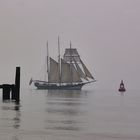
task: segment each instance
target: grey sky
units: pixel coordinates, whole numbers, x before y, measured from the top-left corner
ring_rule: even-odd
[[[22,85],[26,87],[31,76],[35,77],[43,67],[46,48],[46,41],[49,40],[49,46],[50,54],[56,59],[57,49],[57,37],[60,36],[62,55],[65,48],[69,46],[69,42],[71,39],[73,47],[77,48],[82,58],[98,81],[94,86],[98,88],[116,89],[121,79],[124,79],[127,87],[131,89],[139,89],[140,57],[140,1],[138,0],[0,0],[0,62],[1,66],[0,79],[1,82],[12,82],[14,79],[15,67],[18,65],[22,67]]]

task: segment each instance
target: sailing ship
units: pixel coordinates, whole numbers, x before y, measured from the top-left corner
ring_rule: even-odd
[[[31,79],[29,83],[31,85],[33,82],[36,88],[37,86],[37,89],[41,89],[56,90],[54,89],[63,90],[81,90],[82,87],[86,84],[96,81],[90,72],[81,59],[79,54],[76,48],[72,48],[70,42],[70,48],[66,48],[62,59],[60,56],[60,52],[59,37],[58,40],[58,61],[55,60],[51,57],[49,57],[48,48],[48,42],[47,45],[47,71],[46,69],[47,75],[47,79],[46,81],[36,80]]]

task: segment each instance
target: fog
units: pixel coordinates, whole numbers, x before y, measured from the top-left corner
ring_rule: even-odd
[[[69,47],[69,43],[71,40],[73,48],[77,48],[81,57],[97,81],[96,83],[91,85],[94,89],[117,89],[121,80],[123,79],[127,89],[139,89],[140,57],[140,5],[140,0],[0,0],[0,63],[1,67],[0,72],[0,83],[13,83],[14,79],[15,69],[16,66],[21,66],[21,81],[22,87],[28,87],[28,84],[31,77],[36,78],[41,73],[45,61],[46,51],[46,42],[49,41],[49,53],[53,58],[57,59],[57,39],[59,34],[60,40],[61,52],[61,56],[63,55],[65,48]]]

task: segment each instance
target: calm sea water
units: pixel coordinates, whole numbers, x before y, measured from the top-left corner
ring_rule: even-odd
[[[13,102],[3,102],[0,95],[0,140],[140,140],[140,91],[131,90],[126,92],[123,94],[116,91],[102,90],[93,90],[71,91],[45,91],[41,90],[21,89],[21,100],[20,104],[16,104]]]

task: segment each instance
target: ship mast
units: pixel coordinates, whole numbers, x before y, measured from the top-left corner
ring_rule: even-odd
[[[59,85],[61,85],[61,66],[60,53],[60,46],[59,35],[58,38],[58,59],[59,71]]]
[[[47,70],[48,78],[47,76],[48,79],[48,83],[49,81],[49,53],[48,44],[48,40],[47,43],[47,47],[46,45],[47,49]]]
[[[71,50],[72,46],[71,41],[70,42],[70,67],[71,79],[71,83],[73,83],[73,78],[72,65],[72,48]]]

